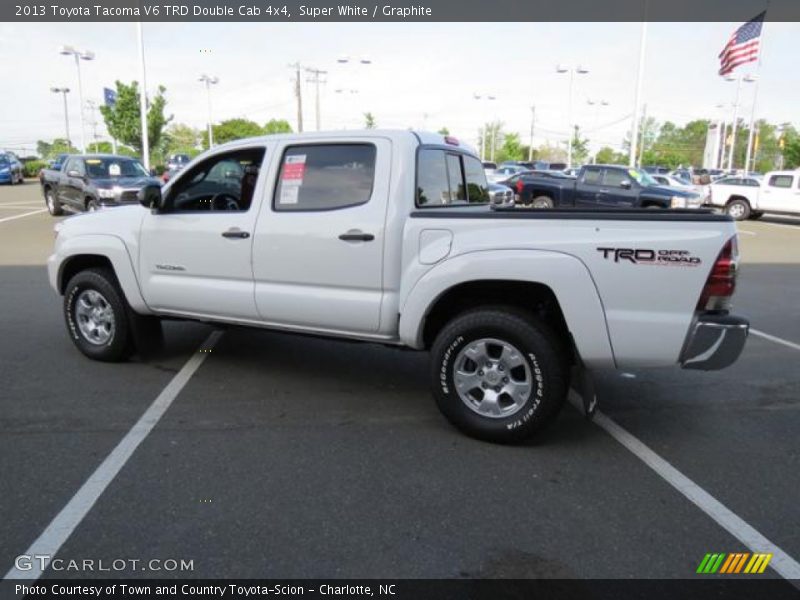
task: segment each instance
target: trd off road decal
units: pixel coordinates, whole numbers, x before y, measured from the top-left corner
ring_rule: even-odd
[[[699,257],[692,256],[690,251],[682,250],[664,250],[642,249],[598,247],[597,251],[603,254],[603,258],[618,263],[622,261],[628,261],[634,264],[654,265],[665,266],[683,266],[694,267],[700,265],[702,261]]]

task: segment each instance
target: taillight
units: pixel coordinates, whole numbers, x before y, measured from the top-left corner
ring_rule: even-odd
[[[725,244],[719,254],[711,270],[697,305],[697,311],[726,311],[730,306],[730,299],[734,292],[737,274],[738,252],[737,239],[734,234]]]
[[[523,183],[522,179],[518,179],[515,185],[516,187],[517,194],[521,195],[524,187],[524,183]]]

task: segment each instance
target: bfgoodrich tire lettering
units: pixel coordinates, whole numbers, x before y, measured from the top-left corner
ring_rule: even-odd
[[[545,324],[526,314],[509,307],[492,307],[471,310],[460,315],[447,324],[437,337],[432,349],[431,383],[438,407],[448,420],[467,435],[483,440],[502,443],[513,443],[529,438],[554,417],[563,404],[568,386],[568,367],[562,342]],[[522,361],[518,367],[529,375],[530,389],[525,400],[516,405],[506,400],[504,407],[489,416],[470,404],[470,398],[464,399],[463,364],[458,364],[473,345],[486,342],[497,347],[487,364],[498,365],[503,346],[518,350]],[[480,383],[487,386],[488,369]],[[476,395],[480,398],[479,388]]]
[[[112,270],[97,268],[82,271],[73,276],[66,286],[63,305],[67,329],[71,339],[78,349],[89,358],[102,361],[113,362],[124,360],[130,355],[132,349],[126,303]],[[100,336],[96,339],[90,339],[79,322],[81,310],[78,303],[83,299],[99,295],[102,299],[102,309],[110,312],[109,316],[113,321],[113,333],[107,336]]]

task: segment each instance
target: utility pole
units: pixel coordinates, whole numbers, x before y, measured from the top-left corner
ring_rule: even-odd
[[[328,71],[312,68],[306,68],[305,70],[312,75],[306,80],[311,83],[315,84],[316,103],[315,107],[316,125],[316,131],[321,131],[320,91],[320,83],[326,83],[326,79],[321,79],[321,75],[326,75]]]
[[[635,91],[634,110],[630,139],[631,141],[629,151],[629,166],[634,168],[636,156],[636,142],[638,139],[639,111],[642,92],[642,82],[645,64],[647,33],[647,26],[648,0],[645,0],[643,19],[641,26],[639,50],[639,56]]]
[[[140,123],[141,131],[142,157],[145,169],[149,172],[150,168],[149,143],[149,136],[147,116],[147,101],[146,92],[147,88],[146,77],[146,69],[144,43],[142,24],[141,21],[137,23],[137,32],[139,52],[140,72]]]
[[[534,129],[535,127],[535,104],[531,108],[532,118],[531,116],[530,139],[528,157],[528,162],[531,162],[533,158]]]
[[[638,166],[641,167],[642,165],[642,161],[646,136],[647,103],[643,105],[641,123],[640,130],[640,138],[638,158]]]
[[[97,145],[98,141],[97,128],[98,123],[96,113],[97,103],[91,100],[87,100],[86,105],[89,110],[90,115],[89,124],[92,129],[92,136],[95,146],[95,151],[99,152]]]
[[[289,65],[289,67],[295,69],[295,94],[297,101],[297,122],[298,132],[302,133],[303,131],[302,95],[301,82],[301,73],[302,65],[298,62]]]

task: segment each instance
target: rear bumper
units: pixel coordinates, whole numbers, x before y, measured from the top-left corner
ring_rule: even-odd
[[[682,368],[704,370],[716,370],[726,368],[735,362],[743,350],[749,331],[749,321],[745,318],[732,315],[721,315],[707,314],[700,315],[692,325],[683,348],[679,361]]]

